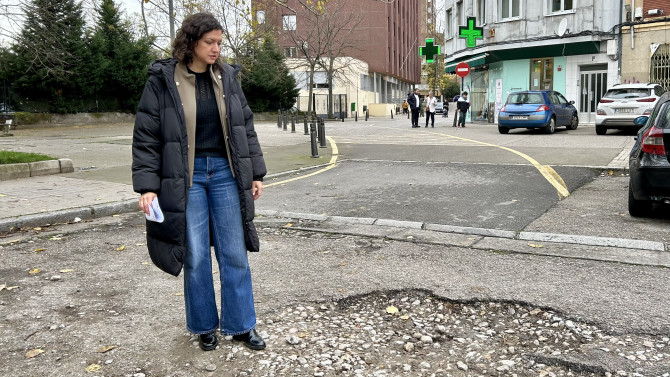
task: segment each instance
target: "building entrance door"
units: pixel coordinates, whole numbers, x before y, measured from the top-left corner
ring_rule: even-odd
[[[580,66],[579,97],[579,116],[580,122],[589,123],[595,123],[596,108],[601,98],[607,90],[607,65]]]

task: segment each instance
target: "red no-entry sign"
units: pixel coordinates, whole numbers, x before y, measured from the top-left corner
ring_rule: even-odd
[[[457,65],[455,69],[455,73],[460,77],[464,78],[465,77],[470,73],[470,67],[467,63],[463,62],[462,62]]]

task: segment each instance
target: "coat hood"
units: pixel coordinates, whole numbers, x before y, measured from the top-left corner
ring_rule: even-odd
[[[160,59],[156,60],[149,65],[148,70],[148,74],[151,76],[166,77],[168,73],[171,75],[174,73],[174,69],[177,63],[176,59],[170,58]]]

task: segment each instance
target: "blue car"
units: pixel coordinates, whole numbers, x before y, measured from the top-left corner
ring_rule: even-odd
[[[538,128],[543,129],[544,133],[552,134],[557,127],[565,126],[570,130],[575,130],[578,126],[579,122],[577,109],[573,105],[575,101],[567,101],[563,95],[555,91],[524,91],[520,92],[514,92],[509,95],[505,104],[500,110],[498,118],[498,129],[501,134],[507,134],[512,128],[528,128],[526,129]]]

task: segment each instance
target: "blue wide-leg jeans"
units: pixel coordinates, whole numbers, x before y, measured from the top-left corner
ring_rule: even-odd
[[[194,334],[206,334],[219,328],[223,335],[235,335],[249,332],[255,327],[256,321],[251,275],[244,238],[238,190],[236,181],[232,175],[228,160],[224,158],[206,157],[195,158],[193,177],[193,184],[190,189],[186,211],[187,231],[186,229],[187,248],[184,264],[184,289],[187,329]],[[212,233],[214,251],[218,264],[218,275],[221,286],[221,314],[219,319],[216,306],[210,244],[210,228]]]

